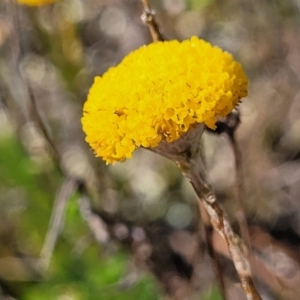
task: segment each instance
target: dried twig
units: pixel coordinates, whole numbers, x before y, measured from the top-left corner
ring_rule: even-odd
[[[148,0],[141,0],[142,3],[144,8],[143,12],[141,16],[142,21],[147,25],[150,31],[152,38],[154,42],[162,41],[164,40],[163,36],[160,31],[159,27],[155,19],[155,13],[154,11],[150,9],[149,5]]]
[[[262,300],[254,285],[249,264],[247,257],[243,253],[242,249],[245,247],[243,241],[239,239],[233,231],[231,226],[223,210],[217,201],[214,193],[212,187],[209,182],[205,167],[203,163],[202,152],[200,140],[204,127],[200,124],[176,141],[172,143],[167,143],[166,141],[162,141],[158,146],[152,150],[176,162],[183,174],[191,183],[198,197],[199,204],[204,206],[209,216],[214,228],[225,240],[235,267],[248,300]]]
[[[241,281],[242,286],[246,294],[248,300],[259,300],[261,297],[256,290],[252,279],[249,262],[243,253],[242,249],[243,242],[235,235],[227,218],[223,210],[216,200],[216,198],[211,186],[208,181],[202,161],[201,155],[199,153],[195,156],[188,160],[178,162],[184,174],[191,182],[198,197],[199,205],[202,204],[206,209],[213,225],[215,230],[225,239],[231,256],[236,269]]]
[[[8,104],[13,108],[17,108],[14,114],[20,128],[25,123],[30,122],[30,113],[28,108],[29,96],[26,83],[25,83],[21,74],[19,65],[21,58],[20,33],[20,27],[16,2],[13,0],[9,0],[7,6],[8,14],[11,19],[11,23],[12,27],[11,34],[9,41],[9,58],[3,66],[5,70],[4,74],[0,74],[4,82],[8,86],[9,95],[8,99],[10,103]],[[9,80],[9,78],[14,78],[13,85]],[[15,88],[17,85],[17,89]]]
[[[96,241],[100,244],[107,244],[110,238],[107,227],[106,223],[101,219],[99,215],[93,213],[88,197],[83,193],[80,198],[78,203],[82,218],[85,220]]]
[[[210,221],[209,215],[208,214],[204,207],[200,202],[198,206],[200,211],[201,216],[201,220],[203,224],[204,228],[205,238],[207,250],[212,262],[213,267],[216,277],[219,288],[221,294],[223,299],[227,299],[224,279],[223,272],[218,253],[216,251],[213,242],[213,235],[214,229]]]
[[[300,262],[297,248],[291,248],[275,239],[268,233],[253,225],[250,229],[251,242],[257,251],[252,253],[251,262],[251,266],[253,271],[261,283],[269,289],[281,299],[286,299],[295,300],[299,298],[297,296],[300,292],[300,288],[299,284],[300,280],[300,274],[298,266]],[[227,245],[220,235],[216,231],[212,234],[216,252],[230,259],[230,254]],[[275,267],[283,264],[285,265],[285,272],[281,272]],[[276,257],[276,253],[280,253],[280,260],[273,259]],[[288,273],[287,269],[293,269],[292,273]],[[287,274],[292,274],[292,275],[287,276]]]
[[[243,178],[242,161],[242,157],[241,152],[238,146],[235,136],[236,129],[240,122],[238,110],[234,111],[228,116],[229,120],[228,129],[225,133],[227,134],[234,156],[235,170],[235,197],[238,204],[238,208],[236,213],[236,217],[240,227],[241,235],[243,239],[246,244],[249,251],[249,256],[250,258],[251,246],[247,220],[245,216],[245,209],[243,201]]]
[[[237,143],[236,138],[236,130],[240,123],[240,116],[239,112],[236,108],[225,118],[218,121],[217,124],[217,131],[210,131],[217,134],[221,134],[225,133],[227,136],[234,155],[235,177],[235,184],[234,188],[235,196],[238,205],[237,207],[236,216],[240,229],[241,235],[249,251],[251,250],[251,246],[248,229],[248,225],[247,220],[245,216],[245,209],[243,201],[243,183],[242,156]],[[250,258],[250,251],[249,256]]]
[[[55,245],[63,227],[65,211],[67,203],[71,196],[74,194],[78,187],[78,181],[74,178],[66,178],[63,183],[59,192],[55,200],[50,221],[49,226],[43,247],[41,251],[40,257],[41,257],[40,267],[44,272],[48,268],[53,252]]]
[[[50,131],[47,129],[47,125],[43,120],[40,114],[39,110],[37,106],[37,100],[34,94],[34,90],[28,83],[27,88],[28,92],[30,101],[29,103],[30,115],[31,119],[36,123],[38,127],[41,131],[43,137],[47,144],[50,149],[52,156],[52,160],[55,165],[60,172],[63,173],[62,169],[60,165],[60,155],[58,150],[51,136]]]

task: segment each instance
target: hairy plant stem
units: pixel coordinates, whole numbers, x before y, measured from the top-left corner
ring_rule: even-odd
[[[160,29],[157,23],[155,18],[155,14],[153,10],[151,9],[150,8],[148,1],[149,0],[141,0],[143,7],[143,12],[141,16],[142,21],[147,25],[151,34],[152,40],[153,38],[153,42],[164,41],[164,38],[160,31]]]
[[[234,233],[228,220],[222,208],[217,202],[211,186],[208,182],[204,167],[202,163],[202,159],[198,157],[199,158],[177,162],[179,167],[184,175],[191,183],[198,197],[199,205],[202,204],[205,208],[210,218],[214,228],[226,241],[229,251],[237,272],[241,281],[242,286],[246,294],[248,300],[259,300],[261,297],[256,290],[252,279],[249,262],[248,261],[242,250],[243,243]]]
[[[234,232],[222,208],[217,201],[211,185],[209,181],[205,166],[203,162],[200,139],[203,132],[203,124],[199,124],[173,143],[169,143],[163,140],[153,151],[158,153],[170,159],[176,163],[185,177],[190,181],[198,197],[199,206],[202,204],[206,210],[210,218],[210,220],[215,230],[223,237],[226,242],[233,262],[248,300],[262,300],[254,285],[248,260],[243,251],[246,247],[243,242]]]

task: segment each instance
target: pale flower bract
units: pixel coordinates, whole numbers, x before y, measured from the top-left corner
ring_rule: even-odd
[[[196,37],[190,39],[180,42],[176,40],[153,43],[142,47],[128,54],[118,66],[110,68],[102,77],[96,77],[90,91],[83,110],[82,125],[86,136],[86,140],[97,156],[101,157],[108,163],[112,163],[130,158],[134,150],[139,147],[152,148],[156,147],[162,139],[172,143],[198,123],[204,123],[214,130],[217,117],[223,117],[230,113],[240,100],[247,95],[248,80],[240,63],[236,62],[232,55],[209,43]]]

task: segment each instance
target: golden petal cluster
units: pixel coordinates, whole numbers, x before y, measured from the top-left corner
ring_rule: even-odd
[[[124,160],[131,157],[134,150],[139,147],[156,147],[162,139],[171,142],[176,140],[198,123],[204,123],[214,130],[217,117],[225,117],[247,93],[248,81],[241,65],[233,59],[232,55],[209,43],[196,37],[180,42],[176,40],[153,43],[142,47],[128,54],[118,66],[110,68],[102,77],[96,77],[90,91],[83,110],[82,124],[86,137],[86,141],[94,151],[96,156],[102,157],[108,164]]]
[[[31,6],[41,6],[54,3],[58,1],[56,0],[17,0],[17,3],[24,5]]]

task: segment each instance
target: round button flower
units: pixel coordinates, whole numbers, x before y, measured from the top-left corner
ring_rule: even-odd
[[[233,59],[232,55],[209,43],[196,37],[180,42],[176,40],[153,43],[142,47],[128,54],[118,66],[110,68],[102,77],[96,77],[90,91],[83,110],[82,125],[86,136],[86,140],[97,156],[102,157],[108,164],[124,160],[131,157],[134,150],[139,147],[152,148],[157,147],[161,140],[172,142],[176,140],[199,123],[204,123],[214,130],[217,117],[223,117],[230,113],[240,100],[247,95],[248,80],[241,65]]]

